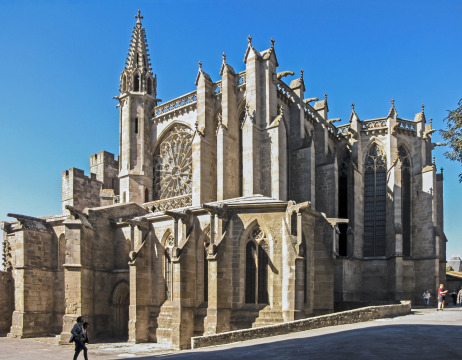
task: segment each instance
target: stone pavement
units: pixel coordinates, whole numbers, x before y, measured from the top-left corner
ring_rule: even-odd
[[[462,358],[462,309],[450,307],[438,312],[434,309],[414,309],[411,315],[348,325],[342,325],[290,334],[195,350],[173,351],[156,344],[144,344],[110,343],[89,345],[89,360],[129,359],[147,360],[162,357],[170,360],[223,359],[319,359],[387,359],[391,357],[402,359],[426,359],[445,358],[458,359]],[[0,360],[7,359],[28,360],[45,358],[49,360],[72,359],[73,348],[69,346],[61,347],[51,344],[45,339],[10,339],[2,337],[0,341]],[[83,359],[83,353],[79,358]]]

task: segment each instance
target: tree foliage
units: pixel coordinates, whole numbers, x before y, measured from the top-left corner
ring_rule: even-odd
[[[448,116],[444,120],[447,124],[447,130],[440,130],[440,133],[446,141],[448,146],[450,147],[451,151],[447,151],[444,155],[451,160],[456,161],[462,163],[462,99],[460,99],[458,103],[458,109],[448,111]],[[462,182],[462,172],[459,176],[459,182]]]

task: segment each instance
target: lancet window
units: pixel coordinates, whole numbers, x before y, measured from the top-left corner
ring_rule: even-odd
[[[174,125],[160,143],[155,151],[153,159],[154,167],[154,184],[153,199],[157,200],[190,195],[192,184],[192,149],[193,131],[188,127],[181,124]]]
[[[246,273],[245,302],[249,303],[268,304],[268,267],[269,263],[268,250],[268,246],[265,234],[264,234],[258,226],[249,235],[246,247]]]
[[[370,148],[365,159],[364,188],[364,256],[384,256],[386,248],[386,181],[387,165],[386,156],[382,150],[374,143]]]
[[[134,78],[134,91],[138,92],[139,90],[140,92],[140,79],[138,75],[135,75]]]
[[[411,175],[410,171],[411,167],[410,157],[405,147],[401,145],[398,149],[398,157],[400,161],[401,167],[401,199],[403,242],[403,256],[411,256]]]
[[[239,196],[243,196],[243,137],[242,126],[244,122],[246,113],[244,112],[246,111],[242,111],[239,117]]]
[[[338,171],[338,217],[345,219],[349,218],[348,209],[348,203],[349,199],[348,195],[349,183],[349,170],[351,162],[351,156],[350,151],[346,150],[343,155]],[[339,253],[340,256],[347,256],[347,236],[348,224],[339,224]]]
[[[171,254],[171,250],[174,245],[174,238],[173,234],[169,234],[165,241],[165,245],[164,266],[165,286],[166,298],[168,300],[172,300],[172,288],[173,284],[172,277],[172,269]]]

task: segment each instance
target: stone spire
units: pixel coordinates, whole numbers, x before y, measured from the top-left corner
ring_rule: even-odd
[[[145,68],[149,70],[153,70],[149,67],[151,66],[149,57],[147,40],[146,38],[145,30],[140,20],[144,18],[140,14],[140,10],[138,10],[138,14],[134,17],[138,20],[137,21],[132,33],[131,41],[126,64],[126,68],[133,70],[137,68]]]
[[[147,41],[144,27],[142,25],[141,21],[142,17],[139,10],[135,17],[137,20],[133,30],[128,54],[124,68],[121,77],[121,95],[127,91],[134,92],[141,92],[146,93],[154,97],[156,96],[156,77],[153,75],[150,60]]]

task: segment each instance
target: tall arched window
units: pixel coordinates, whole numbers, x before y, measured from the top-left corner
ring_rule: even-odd
[[[249,236],[246,248],[246,273],[245,302],[249,303],[268,304],[268,266],[269,262],[268,251],[268,247],[265,235],[258,227],[253,230]]]
[[[350,151],[346,150],[342,157],[342,160],[339,167],[338,172],[338,217],[346,219],[349,218],[348,211],[348,189],[349,185],[348,172],[351,161]],[[339,256],[347,256],[347,234],[348,224],[339,224],[338,226],[340,231],[339,238]]]
[[[172,300],[172,290],[173,284],[172,273],[171,250],[174,244],[174,238],[173,234],[169,234],[165,242],[164,268],[165,282],[166,299],[168,300]]]
[[[149,202],[149,191],[146,187],[145,190],[145,202]]]
[[[242,126],[244,122],[245,118],[245,111],[242,111],[239,117],[239,196],[243,196],[244,193],[243,188],[243,137]]]
[[[148,78],[147,81],[147,93],[150,95],[152,95],[152,82],[151,78]]]
[[[140,79],[138,75],[135,75],[134,78],[134,91],[138,92],[139,90],[140,92]]]
[[[407,151],[403,145],[398,148],[398,155],[401,165],[401,198],[402,220],[403,242],[403,256],[411,256],[411,185],[410,162],[410,157]]]
[[[364,256],[384,256],[386,248],[386,177],[387,167],[386,156],[377,144],[373,144],[370,148],[365,160],[364,187]]]
[[[202,301],[207,302],[208,300],[208,265],[207,254],[207,250],[208,249],[204,248],[203,257],[204,257],[203,266],[203,276],[204,288],[204,292],[203,297],[204,295],[204,300]]]

